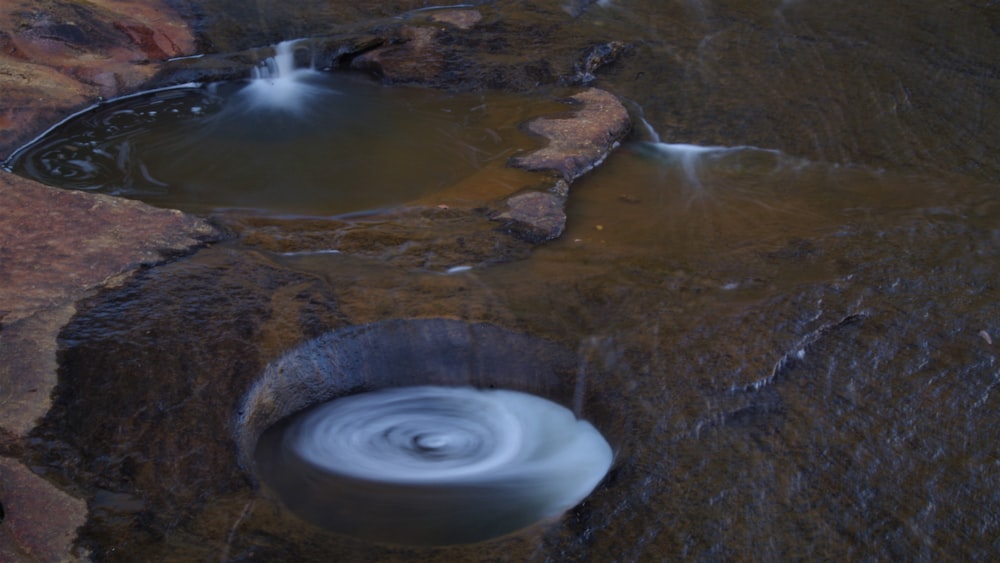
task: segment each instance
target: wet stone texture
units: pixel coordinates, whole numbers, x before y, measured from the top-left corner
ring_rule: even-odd
[[[545,139],[547,143],[545,147],[511,159],[508,165],[533,171],[550,171],[561,176],[547,192],[532,191],[508,197],[491,216],[491,220],[505,222],[507,227],[526,240],[541,242],[554,239],[561,235],[565,227],[566,216],[564,211],[570,183],[600,164],[630,131],[631,120],[625,108],[617,98],[604,90],[590,88],[568,98],[575,110],[570,116],[542,117],[530,121],[525,126],[527,130]]]
[[[193,25],[189,36],[171,27],[170,11],[152,3],[7,2],[0,10],[0,77],[5,95],[0,154],[97,96],[123,93],[157,72],[156,85],[202,78],[241,77],[265,55],[256,49],[282,39],[323,35],[319,66],[373,73],[384,80],[457,90],[502,88],[554,99],[577,96],[576,105],[525,125],[548,145],[513,161],[535,176],[511,192],[464,199],[459,191],[365,223],[232,219],[236,239],[140,272],[213,236],[201,220],[120,200],[61,192],[0,174],[0,493],[0,560],[71,560],[90,552],[95,560],[398,560],[402,561],[728,559],[990,559],[1000,533],[995,418],[998,404],[997,171],[996,9],[987,3],[959,6],[929,2],[869,4],[853,9],[806,2],[759,7],[755,3],[502,1],[463,10],[409,12],[418,2],[296,3],[172,2]],[[232,429],[243,394],[273,360],[298,344],[350,326],[421,317],[487,323],[576,350],[576,370],[564,375],[586,392],[584,411],[614,444],[618,457],[610,475],[591,497],[557,521],[478,546],[415,550],[366,543],[314,530],[288,514],[239,467]],[[588,181],[612,163],[568,184],[596,164],[627,130],[607,93],[629,100],[666,142],[753,146],[794,156],[804,171],[786,191],[742,186],[743,162],[726,165],[697,189],[668,174],[646,195],[619,177]],[[884,183],[829,182],[847,169],[866,167]],[[599,210],[574,208],[570,190],[597,199]],[[156,64],[163,57],[194,53],[191,36],[206,57]],[[811,201],[793,190],[829,189]],[[467,262],[491,267],[447,272]],[[655,159],[637,150],[630,162]]]
[[[104,546],[128,551],[155,538],[165,524],[202,509],[202,499],[246,488],[246,475],[234,464],[235,448],[228,430],[242,391],[269,360],[279,354],[290,340],[317,336],[345,323],[328,291],[315,277],[277,269],[262,260],[247,260],[242,252],[217,252],[143,272],[108,299],[92,302],[108,316],[70,325],[63,331],[63,343],[77,342],[59,358],[64,377],[90,382],[85,386],[70,384],[57,393],[57,403],[33,437],[51,445],[43,462],[79,470],[88,497],[93,499],[89,533],[97,535]],[[185,337],[184,354],[162,343]],[[111,342],[129,347],[124,364]],[[93,417],[95,400],[109,416]],[[134,377],[138,374],[169,373],[169,377]]]
[[[84,556],[85,552],[73,548],[77,528],[85,522],[87,514],[86,503],[54,488],[43,478],[33,473],[19,462],[9,458],[0,457],[0,514],[0,560],[11,563],[66,560],[68,554]]]
[[[98,288],[117,284],[138,267],[157,263],[217,237],[215,230],[204,222],[176,211],[157,209],[135,201],[45,187],[0,171],[0,339],[0,433],[8,435],[14,446],[51,407],[50,394],[57,381],[56,334],[75,312],[74,302]],[[10,555],[12,562],[25,555],[30,560],[55,560],[70,547],[74,529],[82,522],[82,507],[72,511],[56,508],[81,503],[29,472],[19,461],[3,458],[3,479],[10,487],[0,487],[0,502],[5,505],[6,522],[0,525],[0,552]],[[52,510],[61,515],[58,520],[49,516]],[[21,496],[7,497],[13,489]]]
[[[0,196],[5,204],[0,210],[0,245],[3,262],[0,280],[6,290],[0,298],[0,320],[7,326],[39,310],[74,301],[91,288],[105,284],[112,278],[143,264],[154,263],[173,253],[181,252],[215,235],[215,230],[203,221],[173,210],[158,209],[139,202],[101,195],[45,187],[7,173],[0,173]]]
[[[9,0],[0,5],[0,88],[3,92],[3,104],[0,108],[0,158],[7,157],[13,148],[70,111],[87,105],[99,97],[111,97],[129,92],[153,76],[157,69],[156,63],[170,58],[195,53],[194,37],[186,23],[162,1],[97,1],[83,3],[66,0]]]
[[[474,209],[411,206],[399,211],[351,221],[321,220],[285,220],[269,218],[229,218],[228,225],[239,233],[242,243],[251,248],[294,255],[306,255],[313,253],[334,252],[376,260],[399,267],[443,271],[453,267],[493,264],[524,258],[530,253],[532,245],[521,237],[512,236],[487,219],[483,211]]]
[[[175,211],[157,209],[141,203],[122,199],[44,187],[5,173],[0,173],[0,200],[5,204],[0,210],[0,283],[4,289],[0,299],[0,371],[2,375],[0,427],[17,435],[23,435],[47,409],[49,390],[55,382],[55,337],[59,328],[74,312],[73,303],[96,288],[111,285],[138,267],[162,261],[171,254],[182,253],[216,236],[214,229],[202,221]]]
[[[484,383],[497,387],[526,390],[571,403],[579,361],[565,344],[491,326],[517,325],[501,308],[467,301],[475,280],[426,273],[420,288],[394,267],[352,289],[353,268],[322,274],[307,267],[290,268],[266,255],[221,245],[186,259],[141,272],[118,288],[80,302],[82,312],[62,330],[61,379],[54,407],[29,437],[36,448],[24,455],[34,465],[59,468],[54,477],[71,480],[89,500],[89,518],[81,531],[82,545],[98,560],[143,559],[165,554],[186,559],[315,558],[317,553],[347,561],[366,553],[399,561],[419,555],[474,561],[481,556],[482,546],[426,550],[373,545],[308,527],[279,508],[273,497],[256,493],[250,470],[240,463],[237,439],[262,428],[239,426],[238,418],[275,420],[276,413],[323,397],[400,383],[395,363],[405,363],[405,378],[440,384]],[[273,362],[294,346],[320,337],[315,346],[337,345],[297,359],[293,371],[306,378],[297,388],[327,379],[314,393],[257,399],[253,412],[242,412],[244,396]],[[594,387],[579,397],[584,409],[605,424],[612,419]],[[383,284],[408,286],[422,294],[419,300],[375,299]],[[523,555],[542,529],[486,548],[496,555],[514,546]],[[389,320],[337,336],[336,331],[378,319]],[[406,321],[438,314],[452,319]],[[271,366],[271,375],[282,380],[282,368]],[[475,325],[454,319],[475,316]]]
[[[591,88],[569,97],[569,102],[579,106],[571,117],[539,118],[531,121],[526,126],[529,131],[546,139],[549,144],[542,149],[512,159],[511,165],[531,170],[555,170],[567,181],[571,182],[600,164],[628,133],[631,123],[628,113],[619,100],[607,91]]]

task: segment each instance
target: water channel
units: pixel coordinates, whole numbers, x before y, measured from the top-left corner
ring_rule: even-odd
[[[468,560],[599,561],[841,559],[988,560],[1000,553],[1000,361],[1000,152],[1000,6],[995,2],[830,3],[805,0],[564,1],[556,2],[489,2],[478,5],[487,22],[502,22],[518,40],[551,43],[553,54],[607,41],[628,42],[630,50],[592,82],[624,99],[636,123],[629,139],[601,166],[571,185],[566,233],[519,259],[452,270],[411,267],[348,252],[286,253],[255,246],[239,236],[149,270],[85,303],[63,332],[56,406],[33,437],[34,464],[89,498],[90,518],[80,542],[100,560]],[[543,394],[572,404],[605,435],[615,454],[610,472],[589,497],[564,515],[503,538],[457,547],[400,547],[346,537],[304,524],[238,466],[231,428],[235,405],[224,389],[247,384],[287,350],[317,337],[363,325],[373,346],[436,341],[443,325],[396,324],[437,318],[500,329],[469,328],[476,353],[456,361],[500,387],[534,390],[517,347],[569,351],[565,381]],[[509,101],[474,131],[449,125],[433,128],[454,150],[495,160],[531,145],[517,127],[532,112]],[[227,13],[277,40],[320,33],[295,14],[325,7],[258,5]],[[353,8],[357,22],[391,15],[396,6],[379,2],[379,8]],[[363,150],[392,163],[401,147],[375,140]],[[190,207],[241,228],[246,212]],[[452,107],[456,93],[422,94],[425,107]],[[525,93],[549,104],[558,85]],[[470,112],[484,101],[474,94],[460,105]],[[424,117],[399,119],[419,129]]]

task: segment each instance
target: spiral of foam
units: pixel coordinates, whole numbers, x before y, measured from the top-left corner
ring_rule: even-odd
[[[613,459],[610,446],[590,423],[577,419],[569,409],[530,394],[504,390],[479,390],[471,388],[422,386],[389,389],[339,398],[299,414],[280,430],[280,436],[258,446],[257,461],[265,467],[264,476],[292,510],[311,521],[334,530],[391,542],[441,544],[476,541],[500,535],[560,514],[582,501],[605,475]]]
[[[334,473],[375,480],[432,483],[472,479],[516,461],[528,430],[504,402],[510,392],[485,393],[463,388],[416,387],[356,395],[328,403],[306,414],[285,433],[285,445],[291,453],[317,468]]]

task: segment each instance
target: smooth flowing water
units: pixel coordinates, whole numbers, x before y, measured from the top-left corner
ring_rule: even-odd
[[[597,84],[629,100],[637,124],[632,139],[570,190],[567,232],[521,261],[444,273],[397,267],[350,254],[288,254],[246,249],[234,240],[144,273],[121,288],[91,299],[63,333],[62,384],[55,409],[38,435],[39,465],[93,493],[92,518],[82,533],[83,543],[104,559],[437,560],[627,561],[760,559],[991,560],[1000,552],[1000,458],[996,413],[1000,411],[1000,259],[1000,107],[996,2],[673,1],[614,0],[607,2],[496,2],[479,8],[532,40],[571,50],[612,39],[632,42],[632,51],[598,74]],[[575,367],[562,375],[575,409],[605,435],[615,454],[610,473],[587,499],[560,518],[505,538],[464,547],[403,549],[354,540],[307,525],[275,500],[251,487],[233,458],[232,419],[238,404],[225,391],[253,379],[290,347],[340,328],[397,319],[444,318],[497,325],[554,343],[575,355]],[[448,370],[479,374],[486,356],[506,388],[527,389],[537,381],[517,371],[520,344],[478,335],[440,354]],[[333,364],[357,366],[358,351],[346,350]],[[374,335],[367,343],[390,350],[398,341]],[[373,145],[371,154],[391,163],[398,155]],[[247,20],[281,9],[257,7]],[[406,342],[432,339],[421,332]]]

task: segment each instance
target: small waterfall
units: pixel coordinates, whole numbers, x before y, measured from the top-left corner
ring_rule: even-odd
[[[707,163],[728,158],[738,158],[742,155],[768,155],[769,160],[787,158],[778,150],[768,149],[747,145],[730,146],[712,145],[699,145],[687,143],[669,143],[663,142],[659,134],[652,125],[645,117],[640,106],[638,112],[638,120],[646,131],[649,140],[642,143],[650,153],[670,164],[679,164],[680,169],[689,184],[698,188],[702,187],[702,168]],[[778,162],[772,165],[778,167]]]
[[[295,39],[278,43],[275,47],[275,52],[274,56],[268,58],[252,70],[251,77],[255,80],[267,80],[273,82],[279,80],[283,77],[288,77],[292,76],[295,70]]]
[[[305,108],[305,103],[309,97],[322,90],[314,84],[310,83],[309,79],[320,74],[313,68],[296,68],[295,57],[297,40],[289,40],[278,43],[274,48],[275,53],[252,69],[250,83],[243,91],[252,109],[274,109],[301,113]]]
[[[650,142],[656,143],[660,143],[661,139],[659,134],[646,118],[642,107],[636,103],[634,105],[638,113],[638,117],[649,138]]]

